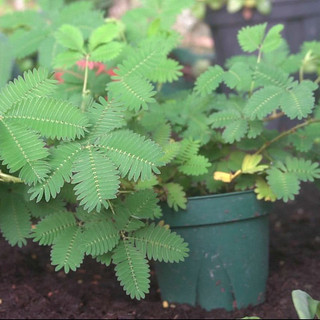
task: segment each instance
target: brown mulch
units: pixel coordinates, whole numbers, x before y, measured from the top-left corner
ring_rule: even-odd
[[[50,256],[48,248],[41,247],[29,241],[29,245],[21,249],[12,248],[0,237],[0,319],[19,318],[70,318],[139,319],[143,318],[184,319],[191,319],[198,318],[203,319],[240,318],[246,316],[258,316],[265,319],[274,318],[282,318],[293,319],[297,318],[291,299],[291,291],[295,289],[301,289],[306,291],[316,299],[320,299],[320,279],[319,275],[320,265],[320,193],[312,186],[306,184],[303,194],[294,201],[287,204],[278,203],[271,214],[270,275],[268,280],[267,301],[262,305],[232,312],[217,310],[207,312],[198,307],[193,307],[186,305],[170,305],[167,309],[163,308],[154,273],[152,276],[151,292],[144,301],[131,301],[120,288],[112,270],[87,259],[81,268],[77,272],[66,275],[62,272],[56,273],[50,263]]]

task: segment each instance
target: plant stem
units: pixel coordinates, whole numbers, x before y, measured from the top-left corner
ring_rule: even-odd
[[[57,70],[57,71],[65,73],[72,75],[77,78],[83,80],[83,76],[80,74],[76,72],[70,70],[58,69]]]
[[[292,128],[288,130],[283,132],[273,139],[269,141],[268,141],[254,154],[259,154],[262,152],[272,144],[278,141],[284,137],[294,132],[299,129],[309,125],[313,123],[319,123],[320,121],[320,119],[311,119],[299,124]]]
[[[117,215],[116,214],[114,210],[114,208],[110,200],[107,200],[108,203],[111,211],[113,215]]]
[[[262,48],[260,45],[257,61],[257,63],[253,76],[255,76],[255,74],[259,64],[260,64],[262,57]],[[253,79],[251,83],[251,89],[250,87],[249,97],[251,97],[252,96],[255,84],[255,80]]]
[[[3,173],[0,169],[0,182],[4,182],[8,183],[12,182],[13,183],[23,183],[23,182],[20,178],[10,175]]]
[[[262,120],[265,122],[277,119],[285,115],[284,112],[278,112],[280,113],[274,112],[273,114],[268,117]]]
[[[82,98],[81,111],[83,112],[85,111],[86,103],[86,99],[88,92],[87,88],[88,76],[88,71],[89,59],[89,55],[87,54],[85,58],[85,68],[84,79],[82,93]]]
[[[304,70],[304,65],[302,65],[299,70],[299,80],[301,83],[304,79],[304,75],[303,68]]]
[[[318,76],[316,80],[314,81],[317,85],[318,84],[320,83],[320,76]]]
[[[163,83],[157,83],[157,84],[156,88],[158,93],[160,92],[163,86]]]

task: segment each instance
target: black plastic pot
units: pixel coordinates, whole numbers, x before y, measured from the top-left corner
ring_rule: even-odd
[[[175,212],[166,206],[163,211],[165,222],[170,225],[171,229],[182,236],[189,245],[190,255],[185,261],[177,264],[155,263],[157,277],[162,299],[174,303],[186,303],[194,306],[198,305],[207,310],[222,308],[229,310],[240,308],[261,303],[265,300],[266,283],[268,274],[268,253],[269,241],[268,214],[271,207],[264,202],[258,201],[253,191],[246,191],[215,195],[189,198],[187,209]]]
[[[285,28],[283,34],[288,43],[292,53],[298,52],[302,42],[307,41],[320,39],[320,0],[274,0],[272,6],[272,10],[270,15],[263,15],[254,10],[251,20],[245,20],[241,11],[234,14],[228,13],[226,9],[214,11],[208,7],[205,20],[210,26],[215,43],[216,57],[216,62],[221,65],[225,63],[226,59],[234,55],[243,54],[236,40],[239,29],[245,26],[258,24],[268,22],[270,26],[280,23],[284,24]]]

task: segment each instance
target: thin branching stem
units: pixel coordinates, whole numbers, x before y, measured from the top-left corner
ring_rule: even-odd
[[[283,132],[277,136],[273,139],[264,143],[263,146],[254,154],[259,154],[261,153],[272,144],[289,135],[293,133],[297,130],[301,128],[305,127],[313,123],[319,123],[320,121],[320,119],[311,119],[299,124],[292,128],[288,130]]]
[[[85,58],[85,68],[84,79],[82,93],[82,98],[81,111],[83,112],[85,111],[86,103],[86,99],[88,92],[87,88],[88,78],[89,60],[89,55],[87,54]]]
[[[13,183],[23,183],[23,182],[20,178],[7,174],[3,173],[0,169],[0,182]]]
[[[253,75],[254,77],[259,64],[261,63],[262,55],[262,46],[260,46],[258,55],[256,67]],[[251,97],[252,96],[255,84],[255,79],[253,79],[251,83],[250,91],[249,93],[249,97]]]

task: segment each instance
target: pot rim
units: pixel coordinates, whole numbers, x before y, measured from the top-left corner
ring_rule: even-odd
[[[247,190],[243,191],[238,191],[223,193],[206,195],[202,196],[195,196],[187,197],[187,200],[193,201],[206,199],[217,198],[230,197],[238,195],[253,193],[254,193],[254,190]]]

